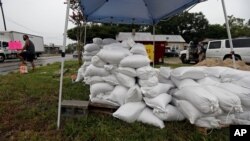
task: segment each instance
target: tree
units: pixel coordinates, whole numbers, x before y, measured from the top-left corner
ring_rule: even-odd
[[[78,0],[70,0],[70,8],[71,8],[73,12],[72,11],[72,15],[70,15],[70,21],[76,25],[77,26],[76,31],[73,36],[74,36],[74,39],[76,39],[78,43],[77,45],[78,57],[79,66],[83,65],[82,64],[82,57],[83,43],[82,41],[83,37],[83,33],[84,29],[82,27],[84,23],[83,18],[84,20],[83,15],[81,11],[80,4]],[[69,38],[69,35],[68,36]]]
[[[215,24],[213,25],[209,25],[206,31],[205,32],[205,37],[207,38],[218,39],[222,39],[227,38],[227,32],[225,26],[223,26],[219,24]]]
[[[135,25],[129,25],[111,24],[103,24],[89,23],[87,26],[87,32],[86,39],[87,43],[91,43],[93,38],[97,37],[104,38],[113,38],[115,39],[117,34],[120,32],[131,32],[133,28],[134,29],[137,31],[143,31],[141,26]],[[74,27],[76,28],[69,29],[68,32],[68,37],[73,40],[77,40],[77,31],[79,31],[79,28],[85,28],[83,27]],[[82,40],[83,42],[83,39]]]
[[[208,26],[208,21],[205,17],[201,12],[197,13],[191,13],[185,12],[181,14],[165,20],[160,22],[156,27],[156,34],[169,34],[182,35],[186,42],[192,41],[197,42],[201,40],[205,37],[204,34],[204,30],[205,32]],[[152,31],[152,28],[150,27],[146,30],[148,31]]]

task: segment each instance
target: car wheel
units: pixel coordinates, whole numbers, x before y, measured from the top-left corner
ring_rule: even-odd
[[[0,62],[4,62],[5,58],[4,55],[0,55]]]
[[[188,64],[190,61],[186,59],[186,55],[182,55],[181,58],[182,63],[184,64]]]

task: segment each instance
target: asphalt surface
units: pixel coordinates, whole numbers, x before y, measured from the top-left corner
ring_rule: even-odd
[[[19,59],[15,59],[11,60],[5,60],[5,62],[1,63],[0,64],[0,75],[4,75],[10,73],[8,72],[18,71],[20,62]],[[51,57],[39,57],[38,59],[34,61],[36,66],[42,66],[53,63],[57,62],[61,62],[62,59],[61,56],[53,56]],[[71,56],[70,54],[65,56],[65,60],[73,60],[72,54]],[[31,67],[31,65],[28,61],[27,63],[29,68]]]

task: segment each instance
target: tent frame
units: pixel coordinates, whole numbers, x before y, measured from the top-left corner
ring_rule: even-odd
[[[234,52],[232,40],[230,29],[229,22],[228,21],[226,8],[224,0],[221,0],[222,4],[223,11],[226,24],[227,31],[229,42],[230,47],[231,51],[231,52],[233,63],[234,68],[236,69],[235,57]]]
[[[61,128],[60,127],[60,124],[61,110],[62,93],[63,79],[64,64],[65,60],[65,52],[66,42],[66,38],[68,26],[69,13],[70,5],[70,0],[67,0],[67,6],[66,11],[65,24],[63,38],[62,56],[61,63],[60,81],[59,93],[58,106],[58,110],[57,125],[57,129]]]

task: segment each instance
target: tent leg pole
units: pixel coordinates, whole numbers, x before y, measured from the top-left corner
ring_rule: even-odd
[[[236,69],[235,57],[234,52],[232,40],[230,29],[229,22],[228,21],[226,9],[224,0],[221,0],[223,9],[224,16],[226,24],[227,32],[229,40],[230,47],[232,56],[233,64],[234,68]]]
[[[153,25],[153,69],[155,66],[155,25]]]
[[[84,29],[84,47],[86,44],[86,39],[87,27],[87,22],[85,22],[84,26],[85,24]]]
[[[59,93],[58,106],[58,112],[57,125],[57,129],[61,128],[60,127],[60,124],[61,110],[62,93],[63,77],[64,63],[65,57],[65,53],[66,39],[68,24],[69,11],[70,7],[70,0],[67,0],[67,7],[66,12],[65,25],[63,37],[63,42],[62,55],[61,66],[60,81]]]

